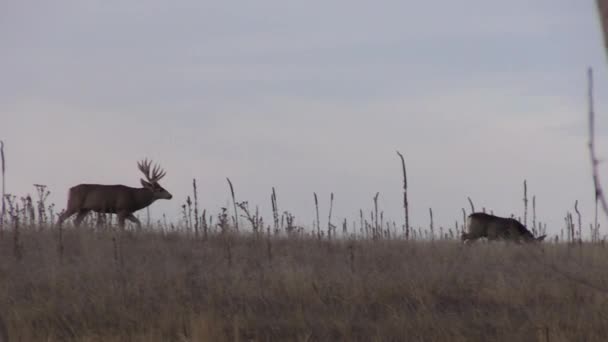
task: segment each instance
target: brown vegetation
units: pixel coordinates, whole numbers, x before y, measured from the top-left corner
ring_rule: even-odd
[[[481,243],[468,247],[452,240],[420,241],[390,240],[319,240],[316,236],[287,238],[238,234],[230,230],[198,239],[185,233],[140,231],[119,233],[104,229],[63,228],[61,257],[58,251],[58,230],[30,226],[19,229],[20,255],[13,254],[14,237],[6,231],[0,239],[0,309],[12,340],[33,341],[367,341],[575,341],[603,341],[607,335],[608,295],[608,251],[602,244],[545,244],[534,246],[499,243]]]

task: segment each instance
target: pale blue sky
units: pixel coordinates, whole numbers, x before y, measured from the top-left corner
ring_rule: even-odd
[[[232,178],[239,199],[258,204],[269,219],[271,186],[277,187],[280,210],[292,210],[300,224],[310,226],[313,216],[313,190],[322,200],[322,218],[326,218],[330,191],[335,193],[335,219],[357,220],[359,208],[371,210],[373,194],[380,192],[380,204],[386,216],[402,222],[400,165],[395,150],[405,153],[409,173],[412,225],[428,225],[428,207],[434,208],[436,224],[452,227],[470,195],[480,209],[483,205],[500,215],[522,214],[522,181],[527,178],[530,192],[537,195],[539,218],[551,224],[550,231],[560,231],[565,213],[578,198],[587,223],[592,219],[592,187],[586,142],[586,67],[596,68],[598,134],[605,135],[608,124],[605,95],[608,77],[594,1],[511,1],[502,3],[476,0],[454,2],[406,1],[258,1],[254,2],[162,1],[68,1],[36,2],[9,0],[0,5],[0,139],[5,140],[8,166],[8,192],[22,195],[34,191],[32,183],[48,184],[58,208],[64,207],[68,187],[83,182],[139,184],[136,160],[148,156],[161,163],[168,173],[162,184],[175,195],[173,201],[157,202],[151,207],[155,217],[164,212],[176,222],[179,218],[179,207],[190,192],[192,177],[199,181],[201,205],[214,212],[227,203],[229,195],[225,177]],[[608,155],[606,139],[602,136],[597,140],[600,156]]]

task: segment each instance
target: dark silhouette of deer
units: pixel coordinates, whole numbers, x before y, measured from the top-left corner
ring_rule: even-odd
[[[133,214],[133,213],[150,205],[155,201],[159,199],[171,199],[172,195],[157,182],[164,177],[166,173],[157,165],[151,170],[151,162],[146,159],[138,163],[138,168],[144,175],[147,180],[141,179],[142,188],[134,188],[122,185],[80,184],[70,188],[68,196],[67,208],[58,218],[57,225],[60,226],[66,219],[75,214],[77,214],[73,224],[78,227],[87,214],[91,211],[99,213],[113,213],[117,215],[119,227],[124,228],[125,219],[129,220],[141,227],[141,223]]]
[[[543,240],[546,235],[536,237],[522,224],[518,221],[512,218],[505,218],[483,213],[473,213],[468,216],[467,225],[467,232],[462,234],[462,241],[473,241],[484,237],[490,240],[504,240],[522,242],[539,242]]]

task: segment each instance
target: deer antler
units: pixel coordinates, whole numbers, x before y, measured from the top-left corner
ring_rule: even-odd
[[[139,170],[143,173],[148,181],[148,182],[153,183],[157,182],[165,176],[166,172],[160,168],[160,167],[157,163],[152,170],[152,175],[150,175],[150,169],[152,162],[153,161],[148,161],[147,157],[146,159],[140,162],[138,162],[138,166]]]

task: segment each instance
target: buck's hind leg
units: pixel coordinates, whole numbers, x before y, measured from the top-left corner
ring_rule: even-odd
[[[126,212],[122,212],[117,214],[118,216],[118,226],[122,229],[126,228],[125,227],[125,220],[129,220],[137,225],[137,228],[141,228],[141,222],[136,218],[138,217],[133,216],[133,213]]]
[[[127,219],[128,219],[137,225],[138,229],[141,229],[142,227],[142,225],[139,219],[132,214],[127,217]]]
[[[127,219],[132,222],[136,224],[138,229],[141,229],[142,227],[140,220],[131,213],[132,214],[127,215],[126,218]]]

